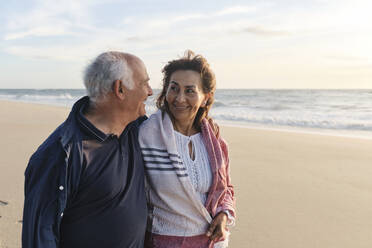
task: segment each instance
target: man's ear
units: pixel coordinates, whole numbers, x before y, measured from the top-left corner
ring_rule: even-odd
[[[121,81],[120,80],[116,80],[113,85],[113,89],[114,95],[121,99],[122,101],[125,97],[125,93],[124,95],[125,90],[123,85]]]

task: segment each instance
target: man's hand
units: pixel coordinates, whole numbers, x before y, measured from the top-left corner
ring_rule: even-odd
[[[226,231],[227,214],[223,212],[220,212],[213,220],[208,229],[206,233],[210,240],[216,241],[223,237],[225,237]]]

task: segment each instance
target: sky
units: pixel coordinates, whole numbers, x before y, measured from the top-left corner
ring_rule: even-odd
[[[160,88],[162,79],[161,69],[168,61],[181,57],[187,48],[206,57],[216,75],[218,88],[293,88],[297,89],[308,88],[324,89],[372,88],[372,0],[300,0],[246,1],[190,0],[186,1],[154,0],[121,1],[117,0],[9,0],[0,5],[0,88],[83,88],[82,77],[84,69],[98,54],[110,50],[128,52],[136,55],[144,61],[150,77],[150,83],[153,88]]]

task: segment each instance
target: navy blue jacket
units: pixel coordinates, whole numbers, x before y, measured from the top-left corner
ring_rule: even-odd
[[[23,217],[22,244],[22,248],[54,248],[58,247],[59,241],[60,225],[69,195],[77,190],[79,184],[83,161],[82,146],[82,134],[78,124],[76,116],[81,107],[89,101],[89,97],[84,97],[75,103],[68,117],[43,143],[31,157],[25,172],[25,197]],[[135,121],[138,126],[147,117],[142,117]]]

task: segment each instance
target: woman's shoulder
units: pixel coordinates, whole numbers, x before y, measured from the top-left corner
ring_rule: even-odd
[[[219,141],[220,137],[220,129],[218,124],[211,118],[204,118],[201,124],[201,129],[203,134],[203,132],[208,132],[215,136]]]
[[[207,132],[214,136],[216,140],[226,156],[227,156],[228,152],[228,144],[225,139],[221,136],[220,128],[218,124],[211,118],[209,119],[204,119],[202,123],[203,127],[202,128],[202,134]]]
[[[140,129],[151,127],[155,127],[159,125],[160,121],[159,123],[162,114],[161,110],[157,110],[156,112],[152,114],[145,120],[141,123]]]

